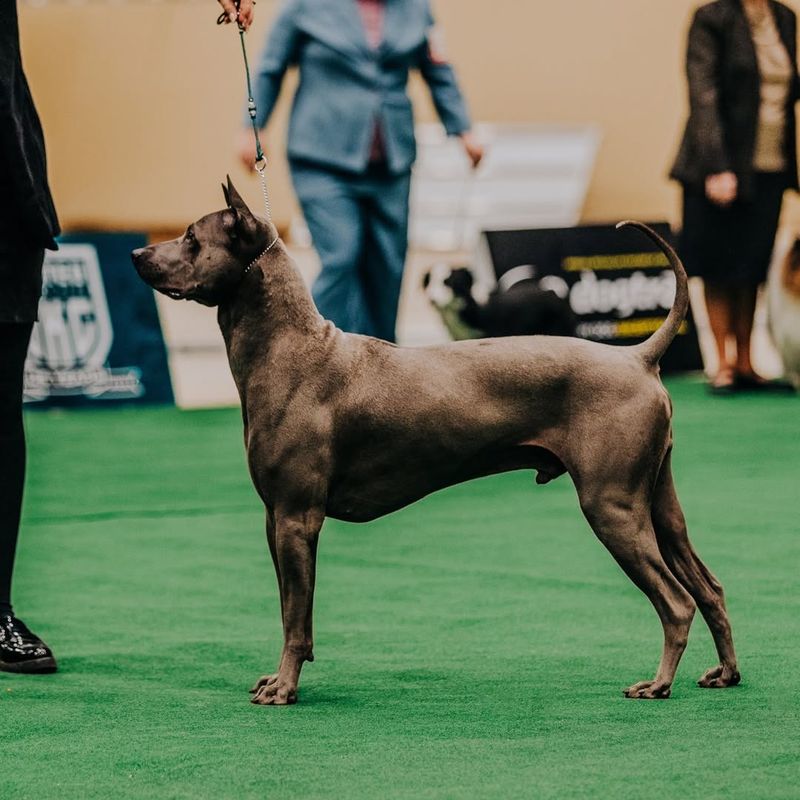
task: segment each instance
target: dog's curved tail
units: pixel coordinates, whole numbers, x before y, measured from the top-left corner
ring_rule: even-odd
[[[662,237],[649,227],[641,222],[626,220],[617,224],[617,229],[624,227],[635,227],[647,235],[663,252],[675,274],[676,280],[676,291],[673,305],[661,326],[647,340],[634,347],[647,365],[656,366],[678,332],[685,319],[689,305],[688,278],[682,262],[675,251]]]

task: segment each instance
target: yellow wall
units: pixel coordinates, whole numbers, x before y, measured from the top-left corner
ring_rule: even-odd
[[[210,0],[163,3],[50,3],[43,7],[20,5],[24,63],[47,134],[52,184],[64,226],[90,225],[155,228],[178,227],[221,204],[220,182],[229,171],[254,203],[259,198],[255,178],[248,181],[234,159],[232,142],[239,123],[244,81],[238,39],[233,27],[216,28],[217,4]],[[684,38],[695,0],[567,0],[534,3],[524,0],[433,0],[450,52],[476,120],[496,122],[538,122],[599,123],[604,138],[584,214],[585,220],[604,221],[627,217],[676,219],[678,193],[665,177],[685,115]],[[293,203],[282,153],[288,100],[285,93],[266,141],[273,158],[269,171],[276,219],[286,221]],[[248,44],[255,60],[277,2],[260,0]],[[420,119],[434,118],[423,87],[413,87]],[[788,215],[800,216],[793,202]]]

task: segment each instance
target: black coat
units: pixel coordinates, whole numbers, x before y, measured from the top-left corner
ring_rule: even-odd
[[[731,171],[737,175],[740,196],[747,198],[752,191],[754,154],[760,106],[760,77],[756,53],[749,24],[741,0],[717,0],[699,8],[694,16],[689,33],[686,65],[689,88],[690,114],[677,157],[670,173],[671,177],[690,187],[702,188],[708,175]],[[797,73],[796,14],[784,4],[770,0],[769,4],[779,33],[795,71],[787,102],[786,156],[789,188],[798,189],[795,103],[800,96],[800,78]]]
[[[55,248],[54,238],[59,232],[57,217],[47,180],[44,139],[41,126],[22,67],[20,50],[16,0],[1,0],[0,5],[0,242],[7,248],[11,246],[23,248]]]

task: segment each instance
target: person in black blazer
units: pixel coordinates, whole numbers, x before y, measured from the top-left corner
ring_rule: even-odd
[[[784,192],[787,188],[798,190],[795,103],[800,95],[800,78],[797,71],[796,15],[789,7],[772,0],[716,0],[697,9],[690,28],[686,64],[691,112],[670,176],[682,183],[684,191],[681,249],[689,272],[704,278],[707,308],[719,358],[719,368],[710,385],[714,392],[727,393],[738,388],[760,388],[768,383],[754,372],[750,358],[750,341],[758,286],[765,280],[775,238]]]
[[[56,663],[49,648],[14,615],[11,603],[11,582],[20,518],[26,451],[22,419],[23,369],[33,324],[36,319],[42,279],[42,266],[45,248],[54,249],[59,227],[47,180],[43,133],[21,64],[16,3],[4,1],[0,6],[0,367],[0,670],[19,672],[44,672],[56,670]]]
[[[41,292],[44,249],[56,249],[55,237],[59,234],[59,224],[48,184],[43,133],[22,66],[16,3],[12,0],[0,2],[0,671],[39,673],[56,671],[56,662],[50,649],[15,616],[11,601],[11,583],[19,530],[25,470],[26,450],[22,416],[24,365]],[[218,0],[231,22],[237,19],[246,29],[252,23],[253,0]]]

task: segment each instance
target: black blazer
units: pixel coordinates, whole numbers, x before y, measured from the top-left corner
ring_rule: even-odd
[[[57,217],[47,180],[44,139],[41,126],[22,67],[20,51],[16,0],[0,0],[0,243],[27,248],[55,248],[54,238],[59,232]]]
[[[760,77],[755,49],[748,21],[741,0],[717,0],[700,7],[696,12],[689,32],[686,65],[689,88],[690,114],[682,141],[670,176],[687,186],[702,188],[708,175],[732,170],[737,175],[740,195],[746,198],[752,190],[754,153],[760,105]],[[779,33],[795,71],[787,102],[786,156],[789,188],[798,189],[795,103],[800,97],[800,77],[797,72],[796,14],[782,3],[771,0],[769,4]]]

